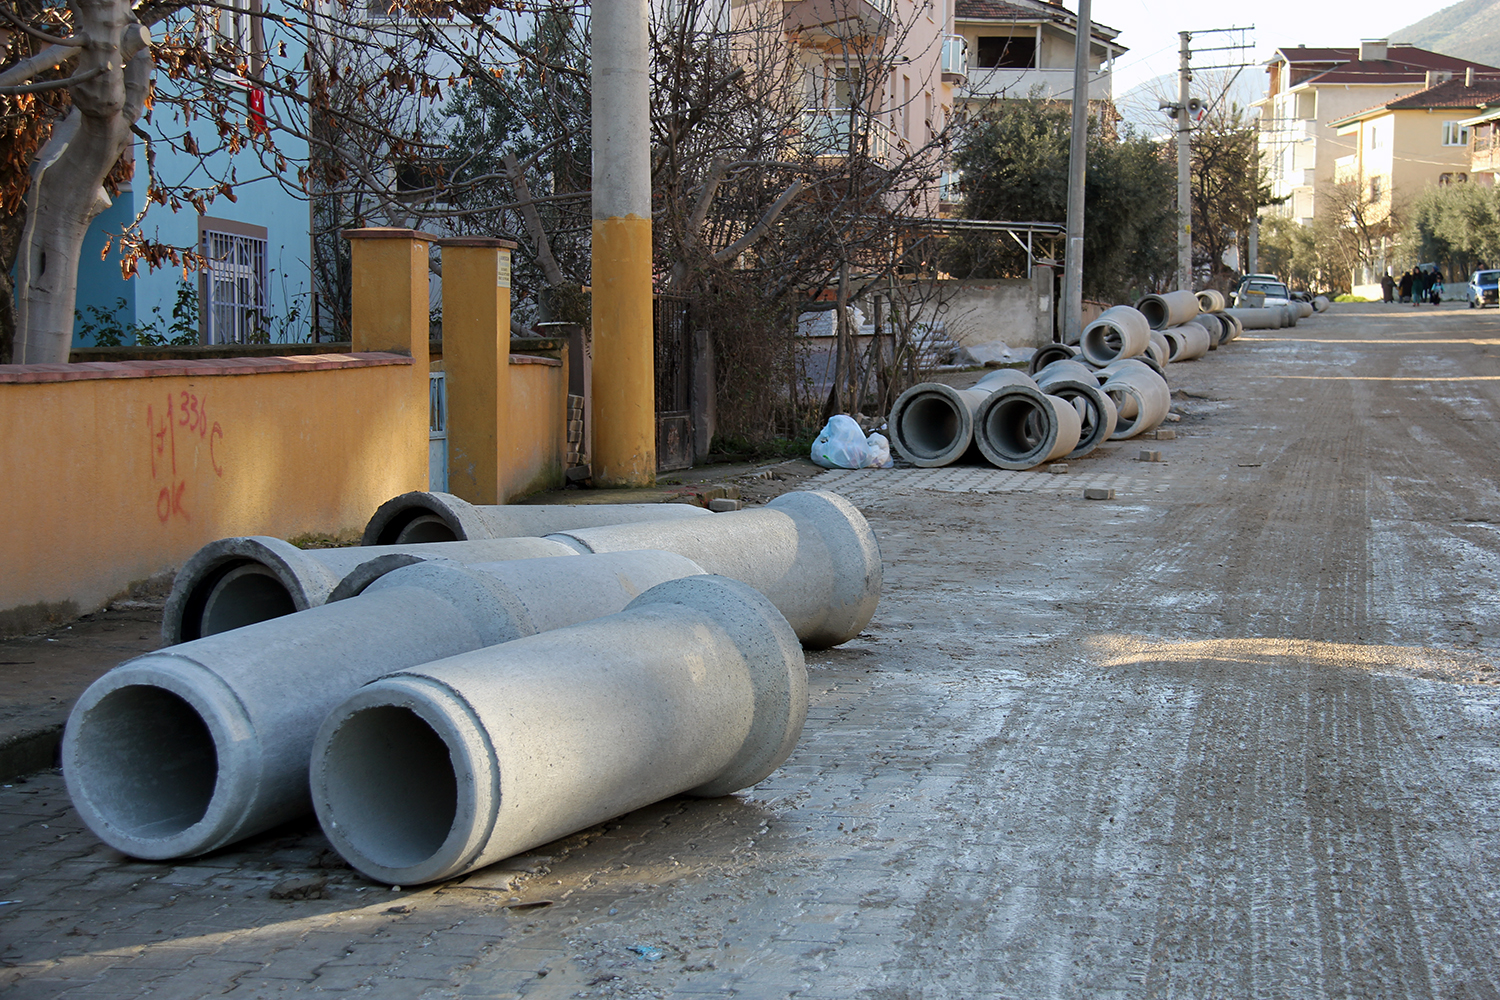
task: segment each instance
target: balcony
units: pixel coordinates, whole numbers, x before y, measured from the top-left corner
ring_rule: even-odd
[[[846,41],[855,36],[872,37],[883,36],[896,20],[895,0],[783,0],[783,28],[789,32],[799,32],[814,36],[825,36]]]
[[[968,71],[968,88],[965,96],[973,98],[1025,98],[1035,94],[1044,99],[1071,99],[1074,71],[1070,68],[1025,69],[1009,68],[980,68],[971,66]],[[1089,86],[1089,101],[1112,100],[1112,74],[1095,72]]]
[[[941,51],[941,72],[943,82],[961,85],[966,82],[968,74],[968,44],[965,37],[957,35],[944,35]]]
[[[889,161],[892,151],[892,132],[884,122],[845,108],[814,108],[803,110],[799,116],[799,133],[796,144],[803,153],[819,158],[845,158],[850,154],[851,130],[857,123],[858,129],[854,136],[855,152],[881,164]]]

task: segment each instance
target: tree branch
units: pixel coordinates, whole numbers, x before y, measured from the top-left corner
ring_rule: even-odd
[[[76,57],[80,53],[80,48],[70,45],[54,44],[0,73],[0,87],[8,87],[23,83],[40,73],[56,68],[65,62]]]

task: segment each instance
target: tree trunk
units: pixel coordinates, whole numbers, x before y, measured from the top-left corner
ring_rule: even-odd
[[[14,360],[18,363],[66,363],[71,348],[79,262],[83,240],[93,219],[111,204],[102,183],[129,144],[131,127],[142,112],[151,73],[149,36],[123,0],[73,0],[76,34],[88,38],[73,75],[80,81],[69,88],[74,107],[36,157],[26,201],[27,220],[18,256],[16,290],[18,305]]]

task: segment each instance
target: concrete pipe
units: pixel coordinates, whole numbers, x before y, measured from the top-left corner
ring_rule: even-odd
[[[1210,332],[1196,320],[1188,323],[1162,331],[1168,342],[1171,350],[1170,359],[1174,364],[1199,359],[1209,351]]]
[[[974,412],[996,384],[1003,384],[1005,369],[988,373],[969,389],[959,390],[941,383],[920,383],[903,392],[894,405],[887,421],[891,445],[907,460],[920,467],[942,467],[962,459],[972,448],[974,429]]]
[[[1231,317],[1239,324],[1241,330],[1254,329],[1277,329],[1284,325],[1285,315],[1279,308],[1237,308],[1224,311],[1224,315]]]
[[[1080,342],[1080,352],[1090,363],[1101,366],[1123,357],[1134,357],[1145,352],[1150,342],[1150,325],[1140,311],[1130,306],[1121,305],[1108,308],[1082,331]]]
[[[1240,321],[1226,312],[1222,312],[1215,315],[1223,327],[1220,342],[1220,347],[1238,338],[1243,331]]]
[[[1205,289],[1194,293],[1198,300],[1201,312],[1206,313],[1220,312],[1226,307],[1227,303],[1223,293],[1215,289]]]
[[[1311,317],[1316,310],[1311,302],[1297,300],[1290,304],[1297,310],[1298,318],[1303,319]]]
[[[1313,298],[1313,306],[1317,312],[1325,312],[1330,308],[1331,302],[1326,296],[1319,295]]]
[[[326,714],[360,686],[390,672],[621,610],[637,595],[661,582],[703,572],[685,557],[663,552],[633,552],[607,556],[488,564],[483,572],[451,562],[428,561],[396,570],[372,585],[366,594],[138,657],[108,672],[87,689],[70,714],[63,742],[63,771],[75,806],[86,824],[107,844],[131,856],[158,859],[202,854],[308,811],[307,767],[313,739]]]
[[[1039,373],[1036,380],[1039,388],[1048,395],[1059,397],[1071,404],[1080,417],[1080,432],[1078,444],[1065,458],[1081,458],[1094,450],[1113,433],[1117,419],[1116,407],[1110,396],[1103,392],[1093,371],[1076,362],[1056,362]]]
[[[365,528],[362,546],[460,541],[510,537],[539,537],[555,531],[612,524],[670,520],[709,515],[709,511],[696,505],[675,503],[544,505],[473,505],[452,494],[437,492],[409,492],[387,501],[379,507]]]
[[[1112,440],[1127,439],[1154,429],[1164,420],[1170,408],[1170,391],[1165,380],[1145,366],[1134,366],[1128,361],[1104,370],[1110,374],[1102,389],[1112,397],[1117,407],[1118,417]]]
[[[1150,344],[1147,351],[1142,357],[1151,357],[1163,370],[1170,361],[1171,350],[1168,341],[1161,331],[1153,329],[1151,333]]]
[[[1189,291],[1175,291],[1169,293],[1145,295],[1137,304],[1137,308],[1146,318],[1152,329],[1160,330],[1187,322],[1201,311],[1197,296]]]
[[[707,572],[746,582],[765,595],[788,620],[805,647],[822,648],[838,645],[858,635],[870,620],[880,596],[882,577],[881,558],[876,538],[860,511],[841,496],[817,490],[786,493],[762,507],[680,522],[590,528],[548,535],[583,552],[608,552],[652,548],[679,553],[702,565]]]
[[[303,550],[282,540],[261,535],[218,539],[196,552],[177,574],[164,606],[162,637],[167,645],[197,639],[321,605],[330,600],[340,581],[365,563],[380,560],[386,572],[400,565],[438,557],[465,563],[575,555],[576,549],[539,538],[500,538],[461,543],[444,543]]]
[[[1029,363],[1029,372],[1034,375],[1043,368],[1057,360],[1071,360],[1079,355],[1078,349],[1070,345],[1057,343],[1052,343],[1036,349]]]
[[[330,843],[355,869],[381,882],[412,886],[458,876],[673,795],[720,796],[756,784],[787,760],[800,735],[807,713],[807,677],[803,654],[786,622],[760,593],[737,581],[708,576],[665,583],[643,594],[622,612],[583,624],[403,670],[361,687],[331,712],[318,732],[309,771],[314,807]]]
[[[1004,469],[1025,470],[1067,455],[1078,446],[1081,434],[1081,417],[1069,401],[1043,392],[1032,379],[1017,371],[1011,371],[1006,384],[997,387],[981,405],[975,416],[975,438],[980,451],[991,464]]]

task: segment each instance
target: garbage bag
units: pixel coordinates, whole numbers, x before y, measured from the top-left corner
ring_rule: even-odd
[[[867,467],[887,469],[894,467],[889,442],[885,436],[877,432],[872,432],[866,440],[870,455]]]
[[[859,469],[868,466],[870,459],[870,450],[865,435],[856,422],[847,415],[840,414],[831,417],[811,447],[811,458],[814,463],[826,468]]]

